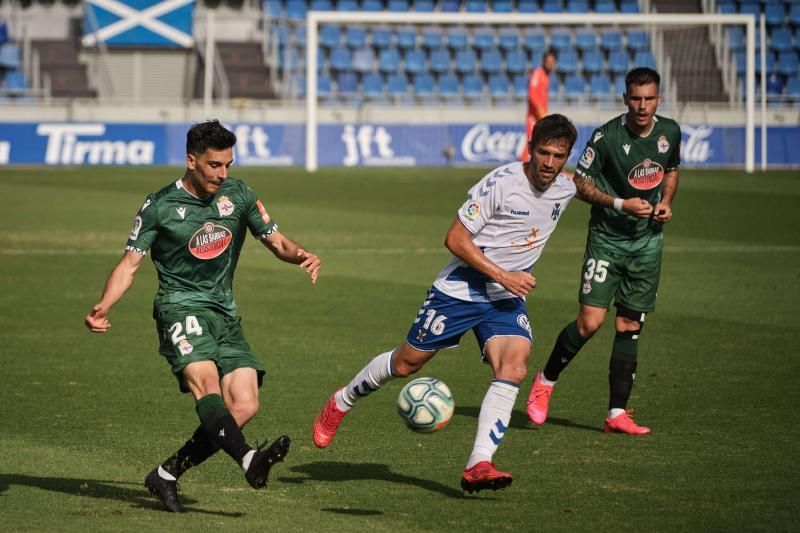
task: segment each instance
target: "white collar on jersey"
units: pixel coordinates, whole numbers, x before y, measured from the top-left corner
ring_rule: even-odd
[[[650,129],[646,132],[646,134],[640,136],[644,138],[649,136],[652,132],[655,126],[658,121],[657,115],[653,115],[653,122]],[[626,127],[627,127],[626,119],[627,113],[623,113],[620,117],[621,124]]]
[[[197,199],[201,199],[186,189],[183,184],[182,179],[183,178],[179,178],[175,183],[177,189],[182,189],[192,196]]]

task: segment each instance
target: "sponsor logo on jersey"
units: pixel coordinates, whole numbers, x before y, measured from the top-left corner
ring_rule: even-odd
[[[182,339],[179,343],[178,348],[182,355],[189,355],[193,350],[193,345],[189,343],[186,339]]]
[[[658,186],[664,178],[664,168],[658,162],[646,159],[635,167],[628,173],[628,181],[633,188],[640,190],[649,190]]]
[[[194,233],[190,239],[188,247],[191,254],[196,257],[203,260],[209,260],[217,257],[223,253],[227,248],[232,240],[232,234],[230,230],[223,226],[207,222],[203,227]]]
[[[466,161],[474,162],[497,161],[510,161],[517,160],[520,152],[527,146],[528,140],[525,131],[510,130],[492,131],[490,125],[485,122],[474,126],[468,130],[461,142],[461,152]]]
[[[269,223],[271,219],[270,218],[265,208],[259,199],[256,203],[260,213],[261,213],[262,219],[265,223]]]
[[[228,196],[222,195],[224,196],[220,196],[217,202],[217,206],[220,216],[225,216],[230,215],[233,211],[235,207],[233,203],[230,200]]]
[[[587,146],[581,156],[579,160],[579,164],[585,168],[589,168],[593,161],[595,157],[595,153],[592,147]]]
[[[604,137],[601,131],[597,131],[594,136],[593,142],[596,142]]]
[[[183,219],[185,218],[186,208],[187,207],[182,206],[181,207],[177,207],[176,210],[182,220]]]
[[[521,216],[528,216],[530,215],[530,211],[521,211],[512,209],[511,212],[512,215]]]
[[[551,213],[551,218],[554,222],[555,221],[559,218],[561,209],[561,203],[555,203],[553,207],[553,209]]]
[[[464,215],[468,220],[472,221],[476,220],[479,215],[480,211],[480,204],[473,201],[466,205],[464,209]]]
[[[133,221],[131,231],[129,235],[129,240],[134,241],[138,238],[140,231],[142,227],[142,219],[140,216],[136,216]]]
[[[625,150],[626,155],[628,155],[630,150],[631,146],[630,144],[624,144],[623,147],[624,152]]]
[[[667,136],[661,135],[658,139],[657,143],[658,151],[658,152],[662,154],[667,152],[669,150],[670,146],[670,145],[666,137]]]
[[[518,325],[528,331],[528,333],[531,333],[531,329],[529,320],[526,314],[519,314],[517,318],[517,321]]]

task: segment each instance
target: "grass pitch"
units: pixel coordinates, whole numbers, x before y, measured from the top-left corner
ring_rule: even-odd
[[[639,438],[601,433],[607,398],[607,367],[613,333],[610,322],[585,348],[563,376],[554,395],[549,423],[534,430],[523,411],[530,381],[522,387],[508,434],[494,459],[516,476],[506,491],[466,496],[458,488],[460,473],[471,449],[477,416],[491,373],[479,360],[474,338],[465,335],[461,347],[440,353],[420,374],[438,377],[451,386],[457,406],[453,422],[438,434],[422,435],[408,431],[395,413],[395,399],[405,380],[393,381],[349,413],[332,447],[317,451],[310,440],[313,420],[332,390],[344,384],[369,358],[400,343],[437,270],[449,259],[441,240],[467,190],[484,172],[464,169],[324,170],[312,176],[298,170],[236,169],[262,199],[285,233],[321,255],[325,264],[316,287],[295,267],[279,262],[253,241],[245,247],[234,286],[249,341],[269,371],[261,393],[262,411],[245,430],[250,443],[287,433],[294,441],[286,463],[274,468],[268,490],[253,492],[229,457],[219,454],[181,478],[181,496],[191,513],[179,516],[167,515],[141,485],[147,472],[184,442],[198,424],[190,396],[180,394],[158,349],[150,312],[156,277],[149,259],[126,297],[111,314],[113,329],[104,336],[89,334],[81,324],[123,248],[131,220],[146,195],[181,175],[178,168],[9,169],[0,176],[0,357],[2,372],[0,395],[0,527],[4,530],[110,531],[115,530],[412,531],[545,530],[574,531],[799,530],[800,474],[797,458],[800,354],[797,345],[797,305],[800,300],[800,247],[796,221],[800,184],[796,171],[749,175],[727,171],[683,171],[667,238],[657,313],[650,315],[641,340],[639,373],[631,405],[654,434]],[[574,318],[588,208],[576,201],[568,208],[535,271],[539,286],[527,301],[535,338],[530,370],[542,366],[562,325]]]

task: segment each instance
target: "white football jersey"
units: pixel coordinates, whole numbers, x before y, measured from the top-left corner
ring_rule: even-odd
[[[458,211],[458,217],[471,234],[474,244],[493,262],[507,271],[529,271],[540,256],[561,215],[576,192],[575,184],[565,174],[559,174],[545,193],[535,189],[524,173],[522,163],[516,162],[496,168],[470,189],[467,200]],[[466,301],[485,302],[516,297],[498,283],[472,268],[456,256],[440,271],[434,283],[435,287],[451,297]]]

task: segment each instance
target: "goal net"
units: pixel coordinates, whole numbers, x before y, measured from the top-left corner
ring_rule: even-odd
[[[540,64],[542,52],[551,47],[558,51],[557,69],[551,76],[551,107],[566,106],[570,111],[604,109],[602,116],[609,116],[608,108],[619,108],[625,73],[636,66],[651,66],[660,72],[664,113],[678,117],[684,108],[734,110],[737,123],[744,126],[745,170],[753,172],[755,154],[755,93],[756,29],[754,16],[737,14],[458,13],[308,11],[305,22],[303,78],[284,73],[283,82],[289,93],[306,100],[306,170],[317,170],[318,109],[320,105],[430,105],[451,106],[454,100],[464,108],[525,104],[527,72]],[[408,83],[395,92],[391,87],[390,78],[398,72]],[[731,52],[730,39],[741,37],[743,46],[739,53]],[[359,37],[352,43],[347,43],[351,33]],[[473,93],[470,84],[480,84]],[[454,77],[457,88],[451,92]]]

